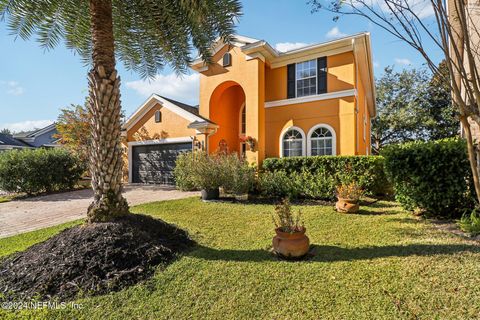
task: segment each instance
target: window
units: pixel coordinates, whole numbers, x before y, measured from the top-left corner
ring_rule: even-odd
[[[308,154],[312,156],[332,155],[336,155],[336,140],[335,133],[332,127],[326,124],[322,124],[314,127],[310,130],[308,138]]]
[[[299,97],[317,94],[317,59],[312,60],[296,64],[296,97]]]
[[[304,137],[302,133],[298,130],[294,128],[291,128],[283,134],[282,139],[282,156],[286,157],[297,156],[301,156],[304,154],[303,149],[303,141]]]
[[[223,67],[226,67],[231,65],[231,54],[227,52],[223,55],[222,64]]]
[[[160,111],[156,111],[155,114],[155,121],[156,123],[160,123],[162,120],[162,115]]]
[[[244,105],[241,112],[241,134],[245,134],[246,132],[246,109],[245,105]]]

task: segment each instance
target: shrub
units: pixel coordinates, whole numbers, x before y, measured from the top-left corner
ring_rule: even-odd
[[[280,231],[285,232],[291,233],[300,232],[304,229],[304,224],[301,218],[301,213],[299,210],[297,214],[295,214],[292,212],[290,203],[287,197],[279,204],[274,207],[275,213],[273,217],[274,224]]]
[[[259,191],[262,195],[266,197],[283,198],[285,197],[294,198],[298,197],[299,191],[297,185],[298,179],[292,179],[285,171],[266,172],[259,173],[258,187]]]
[[[353,182],[347,184],[343,184],[337,187],[336,192],[336,193],[339,198],[356,200],[360,198],[363,194],[363,190],[361,189],[357,183]]]
[[[78,157],[63,149],[58,148],[52,149],[45,149],[36,149],[14,150],[0,153],[0,189],[10,192],[24,192],[28,194],[35,194],[43,192],[61,191],[73,188],[79,180],[86,169],[84,163],[80,161]]]
[[[237,194],[242,194],[246,193],[253,187],[255,180],[255,168],[251,167],[246,161],[240,158],[235,154],[226,155],[222,154],[208,155],[204,152],[189,152],[181,155],[177,158],[174,173],[177,187],[182,190],[215,189],[219,187],[223,187],[228,191]]]
[[[229,155],[222,155],[218,156],[222,170],[223,175],[222,180],[222,185],[226,191],[239,195],[247,193],[251,190],[255,182],[255,168],[249,165],[248,162],[241,158],[237,154],[233,153]]]
[[[463,140],[455,139],[446,139],[432,142],[414,142],[386,147],[381,154],[385,157],[385,168],[387,175],[393,183],[396,198],[407,210],[414,210],[418,209],[429,214],[449,218],[460,217],[462,212],[466,209],[471,209],[474,204],[471,184],[472,178],[467,153],[466,144]]]
[[[311,198],[330,200],[334,198],[336,186],[345,183],[355,182],[369,195],[375,195],[388,193],[391,187],[385,175],[383,168],[384,158],[379,156],[315,156],[311,157],[271,158],[265,160],[263,164],[264,173],[260,176],[260,188],[264,195],[279,196],[297,196]],[[274,180],[283,180],[286,184],[276,191],[274,186],[270,186]]]
[[[195,158],[191,152],[187,152],[179,155],[176,160],[176,164],[174,169],[174,173],[175,181],[177,188],[184,191],[192,191],[197,189],[193,180],[194,169],[195,165]]]
[[[460,228],[465,232],[470,233],[471,236],[475,236],[479,234],[480,234],[480,216],[477,209],[475,209],[468,215],[469,214],[464,214],[458,224],[459,224]]]

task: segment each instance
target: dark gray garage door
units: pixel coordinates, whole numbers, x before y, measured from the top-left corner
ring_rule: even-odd
[[[189,142],[185,143],[159,144],[152,145],[132,146],[132,182],[137,183],[166,184],[173,185],[174,183],[173,171],[175,166],[175,161],[178,155],[183,152],[191,151],[192,147],[192,143]]]

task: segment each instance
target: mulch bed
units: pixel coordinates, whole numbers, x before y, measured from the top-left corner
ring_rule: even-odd
[[[163,221],[144,215],[132,214],[113,222],[76,226],[68,229],[41,243],[35,245],[22,252],[16,253],[0,261],[0,301],[58,298],[63,301],[72,299],[80,295],[96,295],[119,290],[150,277],[154,272],[157,265],[166,264],[175,259],[177,255],[195,244],[184,231]]]

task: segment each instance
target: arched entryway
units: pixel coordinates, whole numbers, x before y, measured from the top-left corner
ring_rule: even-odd
[[[239,137],[246,134],[246,116],[245,93],[241,86],[237,83],[233,81],[227,81],[218,86],[211,95],[209,107],[209,119],[219,126],[217,132],[209,138],[209,152],[224,151],[242,153],[247,149],[241,142]]]

